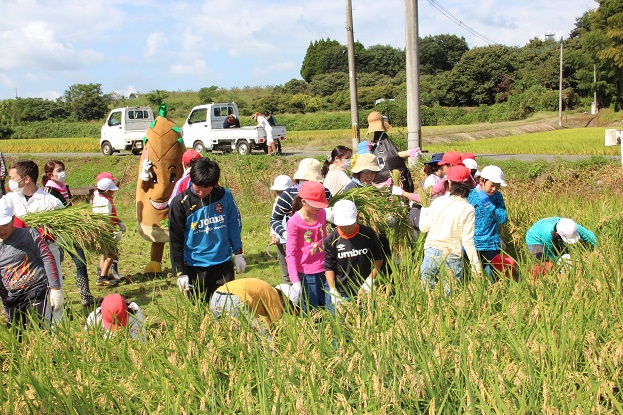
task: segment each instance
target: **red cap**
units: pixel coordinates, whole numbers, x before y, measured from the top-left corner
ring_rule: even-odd
[[[191,149],[184,152],[182,158],[182,162],[185,164],[189,164],[194,160],[199,160],[201,157],[200,153],[196,151]]]
[[[441,160],[438,164],[441,165],[450,164],[451,166],[455,166],[461,164],[462,162],[461,155],[459,152],[455,151],[451,151],[444,153],[444,154]]]
[[[461,160],[470,159],[471,159],[475,160],[476,158],[474,154],[475,153],[470,152],[466,152],[461,155]]]
[[[115,182],[119,181],[118,180],[118,179],[113,177],[113,175],[109,172],[101,172],[97,177],[96,182],[98,182],[103,178],[107,178],[112,180]]]
[[[110,294],[104,298],[101,304],[101,311],[102,321],[105,328],[112,331],[121,329],[127,325],[128,315],[128,307],[124,298],[119,294]]]
[[[304,200],[313,207],[318,208],[326,208],[329,204],[327,200],[325,192],[325,188],[322,183],[310,181],[307,181],[302,183],[299,189],[299,194],[300,198]]]
[[[518,279],[516,272],[517,263],[513,258],[507,255],[503,254],[498,254],[490,261],[493,267],[508,278],[513,278],[516,282]]]
[[[458,164],[460,165],[453,166],[448,170],[446,178],[450,181],[455,182],[466,182],[471,180],[470,170],[462,164]]]

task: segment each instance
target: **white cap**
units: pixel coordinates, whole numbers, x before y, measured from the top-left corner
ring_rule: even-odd
[[[508,185],[507,184],[504,179],[504,175],[502,171],[498,166],[490,165],[483,168],[480,174],[480,177],[486,180],[490,180],[491,182],[499,184],[504,187]]]
[[[9,223],[12,219],[14,215],[14,213],[11,207],[7,205],[4,201],[0,200],[0,225],[5,225]]]
[[[334,224],[337,226],[347,226],[352,225],[357,222],[357,218],[358,212],[356,206],[352,201],[343,199],[336,202],[332,209],[334,217],[333,218]]]
[[[478,167],[477,163],[474,159],[468,158],[467,158],[462,161],[462,162],[467,168],[471,170],[478,169]]]
[[[565,243],[573,244],[579,241],[580,237],[578,231],[577,224],[571,219],[566,218],[562,218],[557,222],[556,227],[556,231]]]
[[[285,175],[281,175],[276,177],[273,184],[270,189],[273,190],[277,191],[281,191],[285,190],[293,185],[292,179],[289,176]]]
[[[115,184],[110,178],[101,178],[97,183],[97,189],[103,191],[109,191],[107,190],[115,191],[119,189]]]

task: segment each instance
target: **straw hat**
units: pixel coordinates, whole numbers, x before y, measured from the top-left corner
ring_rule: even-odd
[[[391,126],[385,119],[381,113],[377,111],[372,111],[368,116],[368,134],[372,132],[378,131],[382,131],[387,132],[392,128]]]
[[[298,169],[293,176],[294,180],[305,180],[318,182],[322,182],[323,178],[321,172],[322,167],[320,162],[318,160],[311,158],[304,158],[299,164]]]
[[[358,154],[352,166],[351,171],[354,173],[359,173],[364,170],[368,170],[376,172],[381,171],[381,169],[378,164],[378,162],[375,155],[371,153],[364,154]]]

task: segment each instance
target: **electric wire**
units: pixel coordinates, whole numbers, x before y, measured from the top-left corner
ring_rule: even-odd
[[[459,18],[453,14],[436,0],[428,0],[428,2],[445,16],[456,24],[463,28],[473,35],[477,37],[490,45],[498,43],[483,35],[478,32],[467,25]]]

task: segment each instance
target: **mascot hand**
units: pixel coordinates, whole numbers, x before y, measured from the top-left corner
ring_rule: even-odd
[[[139,175],[139,178],[143,181],[149,181],[150,176],[149,174],[152,167],[152,163],[149,159],[145,159],[142,163],[142,169]]]

